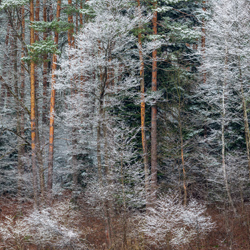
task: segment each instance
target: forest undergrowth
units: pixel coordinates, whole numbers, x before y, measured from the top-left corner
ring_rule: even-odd
[[[105,219],[97,216],[93,213],[93,209],[86,203],[86,197],[79,197],[76,202],[70,201],[71,193],[66,191],[62,197],[58,197],[53,204],[72,203],[72,210],[76,210],[78,218],[74,222],[74,226],[80,234],[80,239],[85,246],[84,249],[95,250],[169,250],[173,249],[190,250],[199,250],[197,249],[210,250],[215,249],[226,250],[231,249],[236,250],[243,249],[245,250],[250,249],[250,204],[246,204],[237,206],[237,215],[234,215],[230,208],[221,207],[221,204],[215,205],[207,205],[207,215],[211,216],[212,220],[216,225],[213,231],[207,234],[204,238],[200,239],[197,237],[185,246],[173,248],[170,245],[163,248],[151,245],[148,241],[149,237],[142,234],[137,233],[139,225],[138,221],[133,219],[135,215],[133,212],[127,214],[126,219],[128,223],[125,232],[121,217],[120,211],[116,211],[113,218],[113,230],[114,234],[112,241],[112,245],[110,245],[109,238],[107,232]],[[16,198],[6,196],[0,198],[0,224],[4,223],[8,217],[13,218],[14,224],[21,218],[26,216],[33,211],[33,203],[28,201],[21,202]],[[4,250],[11,249],[42,250],[49,250],[60,249],[53,246],[40,246],[31,242],[27,239],[23,239],[22,246],[18,245],[18,242],[13,241],[10,248],[1,246],[0,248]],[[66,245],[62,250],[78,249]],[[124,232],[127,236],[125,245],[123,240]],[[138,211],[138,213],[143,215],[146,212]]]

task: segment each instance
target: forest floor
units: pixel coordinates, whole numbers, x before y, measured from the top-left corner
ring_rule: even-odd
[[[250,250],[250,205],[237,208],[237,215],[234,215],[232,212],[224,210],[219,210],[217,207],[213,206],[208,207],[207,212],[212,218],[216,225],[215,229],[211,233],[201,240],[193,242],[187,246],[179,249],[184,250],[197,250],[195,249],[210,250],[218,249],[223,250],[238,250],[242,249],[246,250]],[[124,249],[129,250],[155,250],[157,249],[168,250],[172,249],[161,248],[157,248],[148,245],[140,239],[128,237],[128,241],[126,249],[122,247],[122,239],[124,232],[121,223],[121,217],[113,218],[113,228],[115,232],[115,236],[113,236],[116,240],[113,244],[112,248],[108,247],[109,242],[107,234],[106,225],[105,221],[99,217],[87,212],[87,205],[83,201],[79,200],[79,211],[81,211],[81,216],[77,222],[79,231],[85,231],[84,239],[87,243],[89,247],[88,250],[96,249],[97,250],[108,250],[106,249],[120,250]],[[20,216],[20,210],[21,212],[21,216],[23,216],[31,211],[33,206],[31,202],[24,202],[19,204],[17,198],[0,197],[0,222],[3,222],[6,216],[12,216],[16,217]],[[31,244],[23,250],[34,250],[43,249]],[[128,225],[127,230],[128,230],[127,234],[129,235],[130,226]],[[8,250],[8,248],[0,247],[0,249]],[[49,250],[54,248],[47,248],[43,248]]]

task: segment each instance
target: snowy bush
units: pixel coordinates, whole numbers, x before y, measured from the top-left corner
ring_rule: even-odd
[[[150,208],[150,211],[142,221],[142,225],[141,230],[145,235],[150,244],[154,245],[158,247],[165,247],[170,245],[175,248],[182,247],[190,242],[195,239],[199,239],[205,235],[212,230],[215,226],[210,217],[205,215],[206,209],[205,207],[194,200],[190,201],[186,207],[182,205],[178,196],[174,195],[164,195],[159,198],[154,208]]]
[[[62,202],[57,204],[50,208],[43,209],[40,211],[36,210],[31,213],[27,216],[18,218],[7,216],[5,220],[0,224],[0,232],[3,242],[1,247],[6,247],[9,249],[24,249],[29,243],[44,247],[49,246],[53,247],[56,249],[85,249],[85,244],[79,241],[80,234],[74,224],[79,217],[77,213],[73,210],[69,202]]]

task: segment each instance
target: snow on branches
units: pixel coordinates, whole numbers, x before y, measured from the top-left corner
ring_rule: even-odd
[[[206,209],[205,207],[194,200],[190,201],[187,206],[183,206],[180,201],[179,197],[176,195],[162,195],[157,201],[156,206],[151,208],[148,214],[141,221],[142,225],[141,230],[145,235],[150,244],[160,247],[165,247],[169,245],[176,248],[185,246],[187,244],[196,239],[198,240],[212,230],[215,226],[210,217],[205,215]]]
[[[0,223],[0,235],[3,241],[0,245],[2,247],[6,247],[9,249],[27,249],[26,247],[30,244],[35,244],[44,247],[53,247],[56,249],[85,249],[85,243],[78,240],[84,233],[77,228],[75,224],[79,215],[74,209],[69,201],[56,203],[53,207],[42,209],[40,211],[36,210],[32,211],[29,215],[20,217],[12,216],[6,216],[4,221]]]

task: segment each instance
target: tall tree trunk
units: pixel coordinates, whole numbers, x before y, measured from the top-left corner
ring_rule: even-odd
[[[76,191],[78,183],[77,162],[77,156],[75,152],[74,151],[76,148],[77,142],[76,135],[76,131],[77,131],[76,127],[73,127],[71,133],[72,131],[72,146],[73,150],[72,155],[72,164],[73,176],[73,180],[72,199],[75,200],[76,200]],[[74,31],[74,27],[73,26],[69,29],[68,34],[68,44],[69,48],[75,47],[74,46],[74,39],[73,35]],[[72,84],[72,88],[71,93],[73,99],[76,93],[75,82],[76,79],[71,79]],[[68,16],[68,23],[72,25],[73,25],[73,17],[71,13]],[[72,0],[68,0],[68,4],[71,8],[72,6]]]
[[[144,168],[145,178],[145,182],[146,202],[146,207],[150,206],[149,205],[149,191],[150,193],[149,184],[149,175],[148,164],[147,143],[146,139],[145,120],[145,90],[144,71],[144,62],[142,50],[142,36],[141,32],[142,26],[139,24],[138,42],[139,46],[140,69],[140,80],[141,100],[141,133],[142,137],[143,157]],[[139,11],[139,15],[141,19],[141,13],[140,0],[137,0],[138,7]]]
[[[151,186],[152,204],[154,204],[156,198],[157,184],[157,107],[156,103],[152,106],[151,115]],[[153,63],[152,66],[152,90],[153,92],[157,91],[157,50],[154,50],[152,54]],[[157,36],[157,10],[156,12],[157,5],[157,1],[153,2],[153,6],[155,10],[153,14],[153,21],[152,19],[153,27],[153,34]]]
[[[51,206],[52,204],[52,195],[53,175],[53,164],[54,144],[54,122],[55,102],[55,88],[56,79],[55,72],[57,65],[57,55],[53,53],[52,66],[52,70],[51,89],[50,110],[50,122],[49,129],[50,127],[49,136],[49,146],[48,167],[48,201]],[[61,4],[61,0],[58,0],[57,3],[57,14],[56,12],[57,21],[59,21],[60,16]],[[55,44],[58,44],[58,41],[59,35],[57,31],[55,31],[55,36],[54,40]]]
[[[74,45],[74,39],[73,35],[74,29],[73,27],[69,29],[68,34],[68,43],[69,47],[75,46]],[[72,14],[69,14],[68,17],[68,23],[72,25],[73,25],[73,18]],[[68,0],[68,5],[72,7],[72,0]]]
[[[4,107],[5,107],[6,92],[8,91],[5,86],[4,83],[2,83],[1,88],[1,106]],[[8,47],[9,42],[9,38],[10,26],[8,22],[7,28],[7,32],[5,40],[5,49],[9,48]],[[6,74],[6,70],[7,72],[6,66],[7,68],[6,64],[8,60],[7,61],[7,56],[8,55],[4,54],[4,62],[5,62],[3,71],[3,75],[5,78]]]
[[[48,56],[46,55],[44,55],[43,62],[43,104],[42,119],[42,123],[44,126],[46,125],[48,121],[46,117],[47,111],[47,92],[48,74],[48,61],[47,63]],[[46,22],[47,22],[47,0],[43,0],[43,21]],[[43,40],[45,41],[47,38],[47,32],[46,30],[43,34]],[[45,143],[44,141],[43,144]],[[44,138],[44,135],[43,136]]]
[[[22,159],[23,156],[25,151],[25,146],[23,142],[19,147],[18,152],[19,157],[18,158],[18,163],[19,187],[19,198],[24,188],[23,185],[23,179],[22,181],[24,170],[24,163]],[[20,99],[22,103],[24,102],[25,92],[25,68],[24,63],[25,62],[21,61],[21,72],[20,76],[21,80],[20,93]],[[22,19],[21,28],[21,32],[22,40],[25,41],[25,10],[24,5],[21,10],[21,21]],[[24,111],[22,108],[20,111],[20,134],[22,138],[25,138],[24,129]],[[21,58],[23,58],[25,56],[23,44],[22,43]]]
[[[35,9],[35,21],[39,21],[40,7],[40,0],[36,0]],[[39,34],[36,30],[35,35],[35,41],[39,41]]]
[[[13,63],[13,83],[15,94],[18,98],[19,96],[18,75],[17,54],[18,47],[17,42],[17,36],[13,34],[12,49],[12,57],[11,59]],[[22,174],[22,170],[23,166],[22,161],[22,156],[21,151],[23,141],[22,141],[20,137],[17,138],[18,150],[18,198],[19,200],[21,196],[22,180],[21,182]],[[16,128],[17,132],[17,135],[21,136],[21,115],[20,111],[21,111],[19,104],[19,103],[16,99],[16,106],[17,124]]]
[[[201,44],[201,48],[203,64],[204,64],[206,57],[205,59],[206,49],[206,33],[205,24],[205,20],[203,17],[202,22],[202,31]],[[204,153],[206,156],[207,152],[206,148],[207,142],[207,122],[205,119],[204,124],[204,138],[205,146]],[[205,68],[203,68],[202,73],[202,78],[203,84],[206,84],[207,79],[206,72]],[[206,199],[208,198],[209,192],[209,183],[207,178],[206,180]],[[206,6],[205,8],[206,2],[206,0],[203,0],[203,9],[204,13],[206,10]],[[208,167],[207,166],[206,168],[207,176],[209,171]]]
[[[37,162],[39,170],[39,176],[40,188],[41,200],[43,204],[44,202],[44,197],[45,199],[44,190],[45,185],[44,182],[44,172],[43,161],[43,157],[41,149],[40,135],[39,126],[39,114],[38,103],[37,102],[36,108],[36,144]],[[35,21],[40,21],[40,0],[36,0],[35,11]],[[36,102],[40,99],[38,95],[39,85],[39,83],[37,74],[37,72],[35,76],[36,84]],[[35,32],[35,42],[39,41],[39,33],[37,32]]]
[[[34,202],[34,207],[36,210],[38,206],[37,187],[37,175],[36,154],[36,111],[35,113],[36,108],[36,104],[35,83],[35,63],[32,59],[31,61],[30,70],[30,80],[31,100],[31,118],[30,116],[31,122],[31,143],[32,153],[31,160],[33,176],[33,182]],[[30,0],[30,23],[34,22],[34,0]],[[30,42],[31,46],[33,44],[35,40],[34,30],[31,26],[30,31]]]

